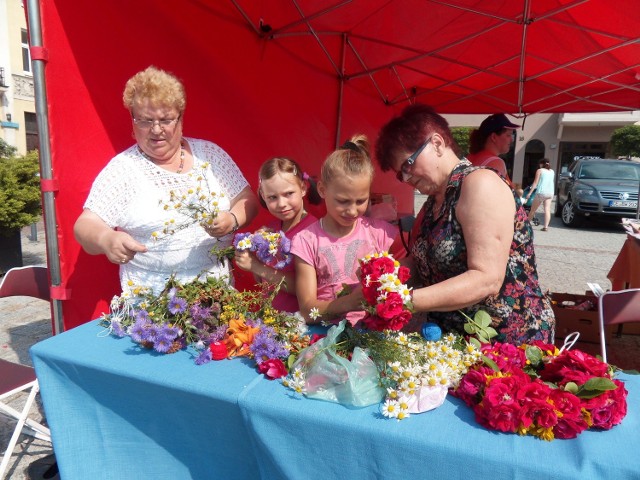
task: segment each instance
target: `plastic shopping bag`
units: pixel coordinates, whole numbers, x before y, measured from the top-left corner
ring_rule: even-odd
[[[374,363],[363,349],[356,347],[350,360],[337,354],[335,348],[338,337],[344,330],[346,321],[342,320],[338,325],[334,326],[327,332],[327,336],[303,350],[294,364],[291,370],[300,369],[306,378],[306,397],[313,398],[334,402],[353,407],[363,407],[381,402],[385,395],[385,391],[380,384],[378,371]]]

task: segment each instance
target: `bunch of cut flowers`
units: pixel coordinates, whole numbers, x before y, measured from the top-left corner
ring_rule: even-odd
[[[247,250],[255,253],[258,259],[264,264],[277,270],[281,270],[291,263],[292,257],[290,253],[291,243],[283,231],[273,231],[267,228],[262,228],[252,233],[239,233],[234,236],[233,246],[238,250]]]
[[[109,313],[102,316],[100,324],[108,329],[111,334],[120,337],[128,336],[143,347],[162,353],[172,353],[185,348],[195,349],[197,364],[239,356],[246,356],[254,359],[260,371],[270,378],[278,378],[286,374],[285,362],[294,354],[309,344],[309,337],[303,334],[303,318],[271,309],[271,301],[279,287],[270,288],[268,293],[262,290],[238,291],[228,285],[225,280],[211,277],[182,284],[171,277],[161,292],[155,296],[148,288],[131,285],[128,292],[113,298]]]
[[[393,330],[397,331],[403,328],[412,318],[412,303],[411,290],[406,284],[410,277],[409,268],[402,266],[388,251],[369,255],[359,260],[361,273],[361,282],[364,299],[364,309],[370,314],[362,321],[368,329],[377,331],[388,330]]]
[[[613,378],[613,368],[596,358],[581,351],[568,349],[558,350],[555,346],[539,342],[517,346],[499,343],[487,343],[482,346],[483,360],[467,372],[453,391],[453,395],[460,398],[473,409],[478,422],[488,429],[534,436],[546,440],[574,438],[587,428],[610,429],[622,421],[627,411],[627,390],[622,382]]]
[[[165,211],[175,211],[177,215],[166,220],[161,230],[152,232],[151,237],[155,241],[174,234],[178,231],[197,223],[203,226],[211,225],[220,212],[220,199],[224,197],[224,193],[219,193],[212,190],[207,180],[206,171],[210,166],[209,162],[204,162],[197,168],[188,173],[188,177],[194,180],[195,187],[182,191],[171,190],[168,199],[159,201]]]
[[[284,379],[284,385],[305,396],[358,406],[364,406],[382,402],[381,411],[385,417],[401,420],[409,417],[411,413],[420,413],[436,408],[442,404],[449,388],[455,387],[464,373],[480,359],[480,351],[460,337],[450,334],[438,341],[427,341],[416,333],[405,333],[392,330],[376,331],[358,330],[343,320],[340,324],[331,328],[325,338],[320,338],[300,353],[297,360],[293,363],[289,376]]]

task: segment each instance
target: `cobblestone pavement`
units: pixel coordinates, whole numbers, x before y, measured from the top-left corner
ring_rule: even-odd
[[[534,240],[540,281],[543,289],[551,292],[581,294],[587,289],[587,282],[599,283],[605,290],[612,287],[606,276],[626,238],[624,230],[617,224],[593,224],[580,229],[570,229],[563,226],[558,218],[552,217],[549,231],[543,233],[540,226],[534,227]],[[0,358],[31,365],[28,349],[34,344],[52,334],[49,304],[43,301],[24,297],[0,299]],[[43,478],[42,474],[51,463],[52,448],[49,444],[26,436],[22,436],[9,465],[8,478],[18,480]],[[612,362],[623,367],[640,369],[640,335],[624,335],[619,339],[614,339],[608,351]],[[23,229],[23,260],[25,265],[46,264],[46,249],[43,227],[41,222],[37,230],[37,239],[30,239],[32,232],[30,227]],[[4,452],[14,424],[1,419],[0,424],[0,451]],[[597,344],[579,343],[578,347],[594,354],[600,352]],[[42,410],[39,403],[32,411],[32,416],[37,420],[42,418]],[[415,195],[416,213],[424,201],[425,196]]]

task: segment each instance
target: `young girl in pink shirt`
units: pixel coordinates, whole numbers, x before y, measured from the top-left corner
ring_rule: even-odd
[[[304,204],[305,195],[311,204],[321,204],[321,198],[318,194],[315,184],[302,170],[296,162],[290,159],[282,157],[277,157],[269,160],[262,165],[259,171],[259,183],[258,194],[261,205],[266,208],[276,218],[266,227],[273,231],[283,231],[290,241],[301,230],[317,221],[316,217],[306,212]],[[298,311],[298,303],[295,292],[295,274],[293,261],[283,269],[278,270],[262,263],[255,255],[247,250],[236,249],[235,260],[237,266],[243,270],[252,272],[258,281],[268,282],[272,284],[278,284],[283,281],[280,289],[273,301],[272,306],[279,311],[294,312]]]
[[[301,313],[309,323],[346,318],[353,325],[365,316],[361,303],[362,297],[358,292],[338,295],[344,291],[352,291],[361,285],[357,274],[359,266],[358,260],[368,254],[389,250],[398,230],[386,221],[363,217],[368,205],[374,170],[370,157],[368,139],[363,135],[357,135],[328,156],[322,167],[318,190],[325,203],[327,213],[319,220],[298,233],[292,241],[291,253],[295,254],[296,290]]]

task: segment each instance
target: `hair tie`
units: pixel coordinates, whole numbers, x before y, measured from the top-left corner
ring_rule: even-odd
[[[340,147],[343,149],[347,149],[355,152],[358,153],[360,152],[360,147],[359,149],[358,145],[351,141],[347,141]]]
[[[310,177],[309,176],[306,172],[303,172],[302,176],[303,180],[308,181]]]

